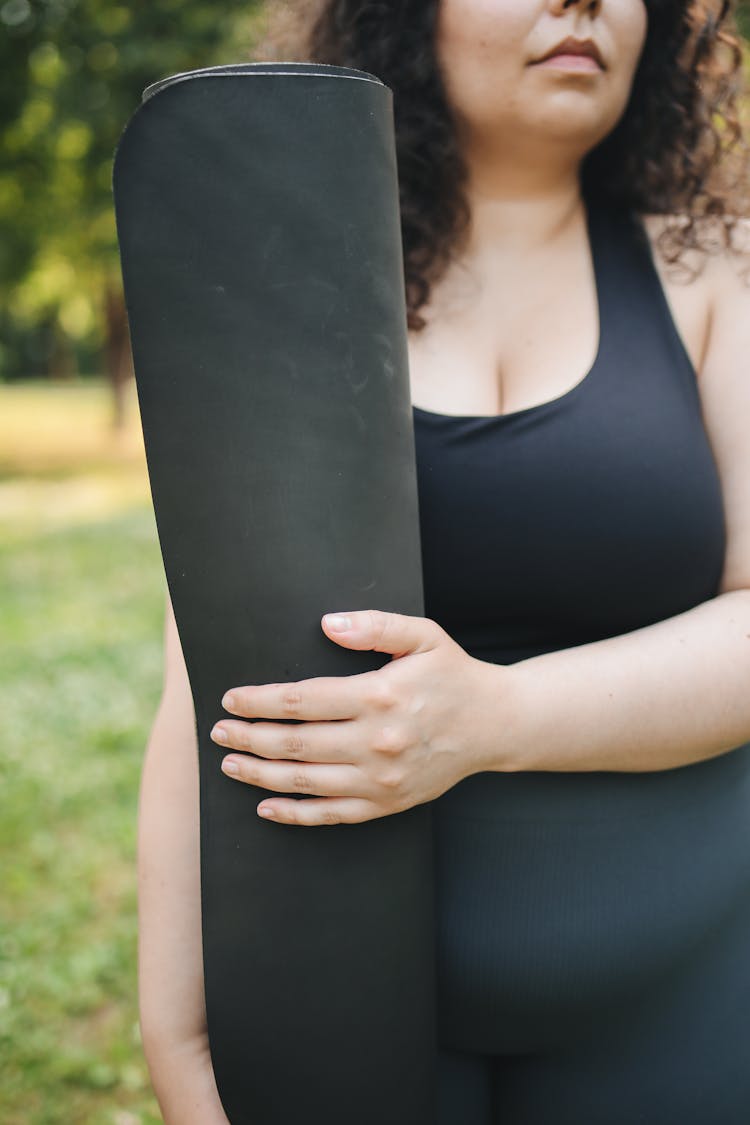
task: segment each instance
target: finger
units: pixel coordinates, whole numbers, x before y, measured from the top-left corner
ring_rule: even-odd
[[[431,618],[413,616],[375,609],[369,609],[322,616],[321,624],[327,635],[348,647],[392,654],[396,658],[411,653],[430,651],[438,645],[445,636],[444,630]],[[344,628],[336,628],[334,621],[339,617],[349,624]]]
[[[222,770],[235,780],[285,794],[311,794],[317,796],[365,796],[372,786],[357,767],[325,764],[270,761],[256,758],[251,755],[233,755],[222,760]]]
[[[334,723],[310,721],[298,724],[293,723],[234,720],[223,720],[216,724],[210,733],[211,738],[222,749],[235,749],[256,754],[268,759],[290,759],[311,762],[352,763],[354,740],[359,737],[354,723],[345,719]],[[223,739],[219,736],[223,733],[227,736]]]
[[[245,717],[260,717],[268,719],[308,720],[327,720],[356,718],[367,704],[371,692],[375,693],[372,682],[378,671],[339,677],[320,677],[286,683],[251,685],[230,688],[222,699],[222,706],[227,712]]]
[[[375,806],[372,802],[355,798],[332,799],[328,798],[309,798],[301,800],[274,799],[262,802],[258,807],[259,816],[265,814],[261,811],[267,809],[273,811],[273,816],[268,818],[278,822],[292,825],[319,826],[330,826],[338,824],[359,823],[386,815],[384,811]]]

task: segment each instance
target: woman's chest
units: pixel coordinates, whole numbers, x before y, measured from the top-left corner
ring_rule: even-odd
[[[448,277],[437,289],[427,310],[428,325],[420,332],[411,332],[407,340],[412,402],[426,410],[461,416],[484,416],[517,413],[567,393],[586,378],[599,355],[609,324],[604,322],[601,284],[592,265],[552,256],[544,268],[496,270],[460,283]],[[668,319],[680,340],[697,377],[701,371],[708,344],[711,319],[712,287],[709,273],[688,282],[673,274],[663,262],[655,259],[656,276],[666,302],[660,314]],[[632,326],[634,333],[640,328],[636,317]]]
[[[511,659],[513,650],[561,647],[627,631],[672,616],[716,595],[726,547],[722,490],[689,371],[677,365],[669,350],[639,349],[633,340],[631,352],[611,357],[579,391],[542,406],[500,417],[457,417],[414,412],[420,523],[426,612],[469,650],[483,658]]]

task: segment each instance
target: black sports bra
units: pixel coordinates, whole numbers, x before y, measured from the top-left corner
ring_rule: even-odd
[[[725,526],[720,480],[703,421],[695,371],[674,322],[642,225],[636,217],[599,201],[587,204],[588,230],[598,293],[600,337],[597,357],[587,375],[571,389],[552,400],[499,416],[455,416],[413,407],[426,615],[439,622],[469,653],[482,660],[503,663],[629,631],[681,612],[717,594],[725,552]]]

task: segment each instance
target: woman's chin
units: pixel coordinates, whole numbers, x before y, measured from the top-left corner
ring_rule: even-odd
[[[583,90],[557,88],[544,97],[535,97],[533,117],[520,126],[529,132],[544,137],[551,143],[570,142],[586,147],[594,146],[610,132],[619,119],[621,112],[620,107],[604,104],[601,97],[595,97]]]

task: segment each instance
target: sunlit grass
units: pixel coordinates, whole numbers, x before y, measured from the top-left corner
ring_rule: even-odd
[[[82,388],[80,418],[70,396],[35,388],[19,392],[12,401],[17,426],[23,417],[28,436],[14,432],[19,461],[16,470],[5,452],[7,471],[0,489],[0,767],[3,807],[0,823],[0,868],[3,872],[0,941],[0,1114],[3,1125],[43,1125],[66,1122],[111,1125],[147,1125],[161,1120],[143,1060],[137,1025],[135,848],[138,777],[145,743],[161,689],[164,579],[144,464],[114,449],[107,460],[105,439],[88,429],[107,429],[105,388]],[[23,474],[32,449],[37,469],[46,457],[45,473]],[[0,387],[0,416],[7,429],[6,389]]]
[[[110,389],[100,380],[82,380],[53,384],[37,380],[0,385],[0,479],[22,475],[42,475],[67,474],[88,468],[106,470],[131,468],[135,472],[142,470],[144,463],[143,446],[134,381],[129,382],[126,401],[126,426],[122,432],[115,432],[112,426],[113,409]]]

